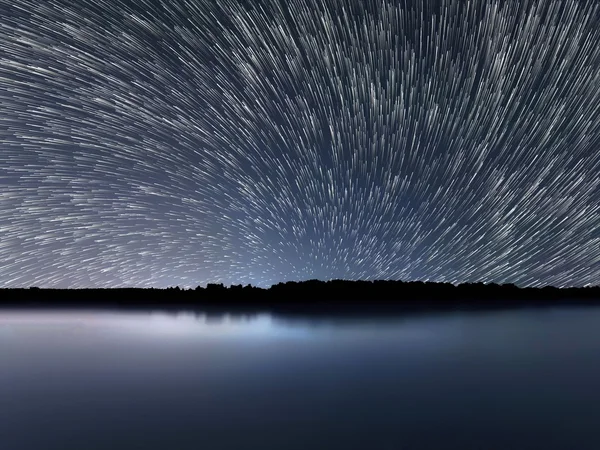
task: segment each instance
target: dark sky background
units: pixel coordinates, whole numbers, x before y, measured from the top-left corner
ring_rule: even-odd
[[[501,1],[183,0],[0,0],[0,285],[69,287],[190,286],[212,282],[268,285],[281,281],[320,278],[509,282],[521,285],[581,285],[600,284],[600,5],[598,1],[505,0]]]

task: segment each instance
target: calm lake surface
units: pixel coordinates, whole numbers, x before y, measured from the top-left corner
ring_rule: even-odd
[[[438,449],[545,449],[600,449],[600,309],[583,307],[401,316],[378,318],[337,318],[293,319],[267,315],[207,317],[201,314],[148,312],[0,310],[0,446],[1,450],[186,449]]]

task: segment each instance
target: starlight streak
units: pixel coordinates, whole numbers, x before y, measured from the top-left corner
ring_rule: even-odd
[[[0,286],[9,287],[37,285],[47,287],[190,286],[212,282],[266,284],[311,278],[416,279],[456,282],[476,281],[555,286],[600,284],[600,2],[566,0],[448,1],[236,0],[93,0],[0,0]]]

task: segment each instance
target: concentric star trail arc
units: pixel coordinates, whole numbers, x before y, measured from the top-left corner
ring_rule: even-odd
[[[312,278],[381,279],[513,283],[524,286],[600,285],[600,2],[575,0],[389,1],[327,0],[135,0],[0,0],[0,285],[64,287],[173,286],[191,287],[209,282],[267,284]]]

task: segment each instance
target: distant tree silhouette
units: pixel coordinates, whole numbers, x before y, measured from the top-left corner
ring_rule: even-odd
[[[265,310],[275,311],[322,310],[344,311],[374,308],[393,308],[405,310],[471,308],[492,308],[537,305],[570,304],[600,304],[600,287],[559,288],[548,286],[541,288],[520,288],[512,284],[498,284],[470,283],[455,285],[447,283],[381,280],[372,281],[322,280],[312,279],[302,282],[292,281],[275,284],[268,289],[238,284],[227,287],[220,283],[210,283],[205,288],[198,286],[193,289],[182,289],[178,286],[165,289],[139,289],[133,288],[68,290],[31,288],[23,289],[0,289],[0,305],[65,305],[76,306],[97,305],[111,305],[145,307],[198,307],[202,308],[225,307],[248,311]]]

